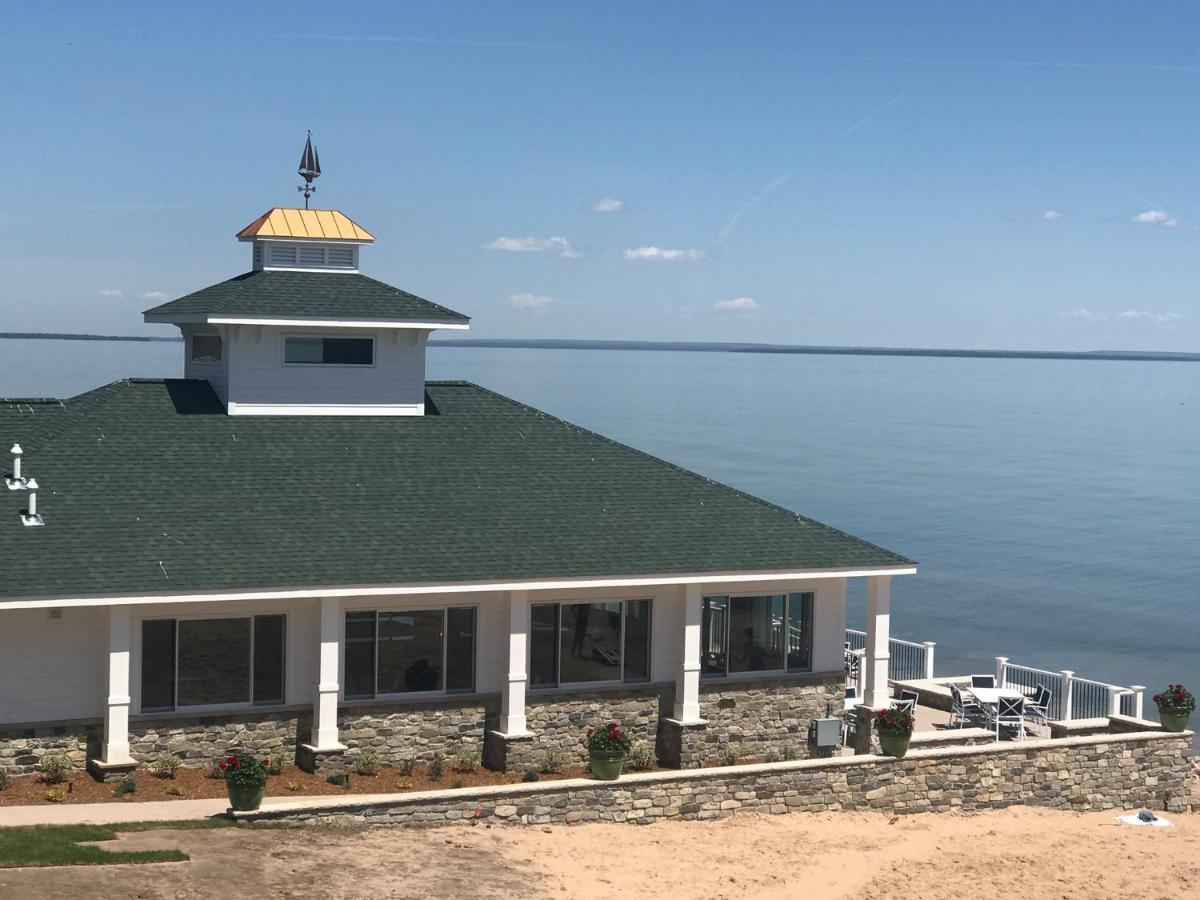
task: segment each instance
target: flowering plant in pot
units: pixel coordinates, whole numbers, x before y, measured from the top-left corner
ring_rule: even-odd
[[[602,728],[589,728],[587,732],[586,746],[588,751],[591,771],[594,777],[601,780],[615,780],[620,776],[624,762],[631,748],[631,742],[616,722],[611,722]]]
[[[875,715],[874,725],[879,737],[880,745],[884,754],[898,758],[903,757],[908,749],[915,722],[913,714],[906,709],[889,708],[878,710]]]
[[[264,797],[268,773],[269,758],[260,759],[250,754],[241,754],[234,752],[219,764],[219,769],[224,775],[231,807],[234,811],[250,811],[258,809]]]
[[[1164,692],[1154,695],[1152,699],[1158,707],[1160,721],[1165,731],[1180,732],[1186,729],[1190,715],[1196,705],[1194,696],[1181,684],[1171,684]]]

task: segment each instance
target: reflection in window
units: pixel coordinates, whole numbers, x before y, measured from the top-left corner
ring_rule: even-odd
[[[651,603],[648,599],[591,603],[534,604],[531,610],[530,680],[532,686],[549,687],[559,685],[648,680],[650,669],[650,633]]]
[[[191,363],[216,364],[222,362],[222,338],[218,335],[208,335],[198,334],[191,337]]]
[[[345,638],[344,692],[347,699],[363,699],[383,695],[445,691],[458,692],[475,690],[474,662],[476,617],[474,607],[401,611],[367,611],[346,613]]]
[[[704,598],[702,625],[702,675],[723,676],[730,673],[811,671],[812,641],[813,593],[750,597],[717,596]]]
[[[442,689],[443,610],[406,612],[379,612],[377,630],[377,692],[387,694],[438,691]]]
[[[284,361],[288,364],[372,365],[374,342],[372,338],[293,337],[285,337]]]

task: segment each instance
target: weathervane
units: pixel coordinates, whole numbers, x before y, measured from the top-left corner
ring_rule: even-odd
[[[313,146],[311,138],[311,130],[308,130],[306,142],[299,165],[298,173],[305,181],[304,186],[298,186],[297,190],[302,192],[305,200],[305,209],[308,209],[309,199],[316,189],[312,182],[320,176],[321,172],[319,160],[319,156]]]

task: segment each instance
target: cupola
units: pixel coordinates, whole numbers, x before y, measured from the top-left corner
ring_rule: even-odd
[[[145,311],[145,322],[176,324],[184,335],[184,376],[208,381],[231,415],[424,415],[425,344],[432,329],[468,329],[469,317],[359,273],[359,248],[375,241],[374,236],[339,210],[307,208],[320,167],[309,136],[300,165],[306,208],[272,207],[236,234],[239,240],[252,244],[251,271]]]

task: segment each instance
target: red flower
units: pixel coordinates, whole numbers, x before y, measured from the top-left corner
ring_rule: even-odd
[[[262,765],[265,767],[269,765],[269,759],[264,757],[261,761]]]
[[[592,736],[594,732],[593,728],[589,727],[587,731],[587,736],[590,737]]]
[[[222,772],[223,771],[227,768],[227,762],[223,761],[219,764],[219,768]]]

